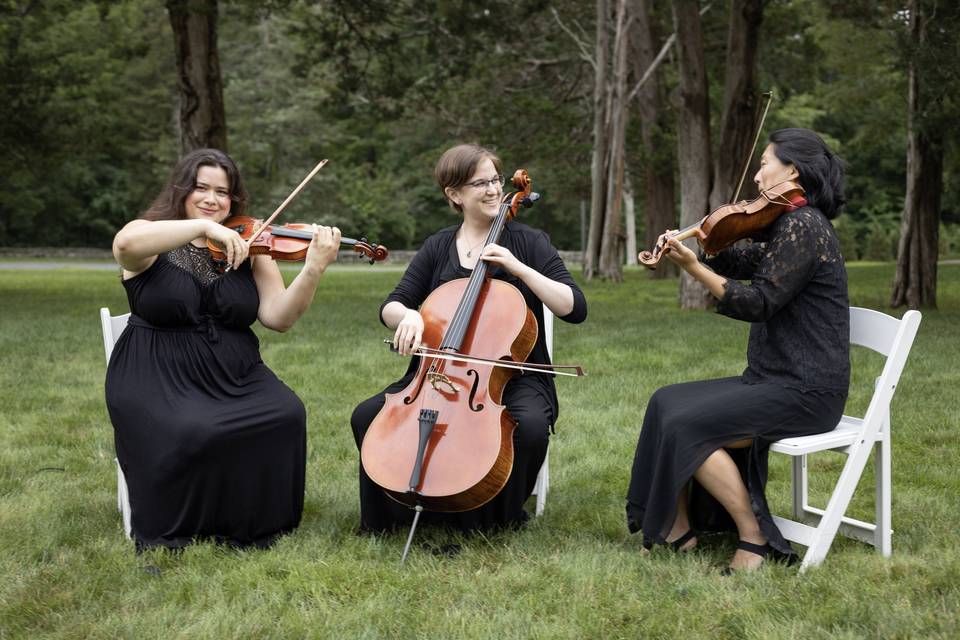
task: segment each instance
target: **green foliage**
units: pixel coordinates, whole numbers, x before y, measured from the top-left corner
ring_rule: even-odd
[[[939,254],[941,259],[957,259],[960,255],[960,225],[956,224],[941,224],[939,230]]]
[[[847,263],[855,261],[859,259],[860,253],[858,247],[856,231],[853,223],[848,216],[842,215],[833,221],[839,241],[841,253]]]
[[[866,237],[862,254],[862,259],[870,261],[888,261],[895,258],[895,238],[882,226],[874,223],[871,227]]]
[[[930,391],[960,386],[960,265],[945,265],[939,270],[938,311],[927,311],[892,405],[894,556],[885,559],[862,543],[838,538],[822,566],[799,577],[794,568],[771,565],[755,574],[725,578],[718,574],[733,552],[733,539],[710,536],[695,554],[640,556],[640,540],[625,531],[623,498],[644,407],[655,388],[678,381],[737,374],[743,369],[748,326],[715,314],[677,310],[675,281],[650,281],[638,270],[626,270],[626,284],[583,283],[591,313],[585,325],[556,324],[557,361],[583,363],[589,377],[558,382],[562,414],[550,446],[551,489],[545,514],[520,531],[461,538],[421,527],[406,566],[398,566],[406,532],[378,537],[358,535],[357,452],[348,423],[354,405],[403,373],[405,362],[380,343],[387,333],[375,319],[377,307],[401,274],[397,268],[333,266],[324,276],[311,309],[288,334],[260,331],[263,359],[305,402],[308,418],[308,450],[304,517],[300,527],[268,551],[237,552],[201,543],[178,554],[151,552],[137,557],[122,530],[116,503],[113,434],[103,401],[104,360],[96,308],[125,311],[126,299],[115,272],[71,270],[0,271],[5,306],[0,318],[0,407],[0,638],[186,637],[191,638],[819,638],[955,638],[960,608],[960,542],[955,534],[960,517],[957,437],[948,426],[960,423],[958,403]],[[851,304],[885,310],[893,265],[849,265]],[[827,453],[810,456],[812,500],[821,507],[846,458]],[[857,349],[850,412],[864,411],[878,369],[879,356]],[[784,456],[771,455],[768,497],[775,514],[788,512],[790,467]],[[852,518],[873,518],[871,463],[850,507]],[[430,548],[457,541],[464,550],[454,558],[432,554]],[[158,577],[143,571],[150,564],[162,570]]]
[[[589,200],[592,117],[594,5],[573,0],[475,3],[458,0],[348,2],[344,0],[221,0],[218,32],[230,150],[242,168],[257,214],[267,215],[322,157],[332,161],[289,209],[287,221],[334,221],[349,234],[374,236],[397,248],[415,247],[434,230],[455,222],[432,179],[432,166],[445,147],[472,140],[496,148],[509,170],[526,167],[543,199],[523,219],[547,231],[560,248],[580,248],[580,203]],[[169,22],[162,3],[151,0],[0,3],[0,109],[0,245],[108,245],[116,229],[141,211],[161,186],[178,153],[176,79]],[[765,4],[758,59],[758,87],[777,93],[765,130],[800,125],[817,130],[847,163],[847,213],[861,254],[875,222],[891,233],[903,206],[906,150],[906,63],[913,55],[924,64],[937,108],[928,118],[945,144],[943,219],[960,223],[955,87],[960,73],[955,4],[940,2],[928,45],[917,52],[908,46],[902,3],[779,0]],[[702,16],[712,123],[717,127],[722,104],[728,4],[716,3]],[[636,111],[632,109],[626,154],[641,220],[644,210],[641,175],[649,163],[672,171],[677,136],[672,112],[666,113],[653,158],[641,152]],[[661,39],[674,31],[669,6],[654,3],[654,20]],[[676,97],[676,68],[670,59],[661,67],[664,97]]]
[[[103,245],[121,224],[149,200],[161,174],[156,165],[159,157],[168,168],[175,154],[172,125],[174,85],[170,37],[164,31],[166,16],[160,4],[144,0],[130,0],[112,4],[59,2],[31,3],[0,22],[0,35],[7,44],[0,52],[0,101],[5,105],[0,132],[0,143],[6,151],[0,158],[0,244]]]

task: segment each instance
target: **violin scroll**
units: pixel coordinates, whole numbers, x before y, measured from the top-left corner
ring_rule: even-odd
[[[368,258],[371,265],[372,263],[385,260],[389,254],[388,250],[385,246],[374,243],[369,243],[366,238],[361,237],[353,246],[353,250],[363,255]]]

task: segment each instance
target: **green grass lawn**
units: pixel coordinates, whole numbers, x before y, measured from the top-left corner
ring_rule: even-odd
[[[261,331],[263,358],[307,405],[309,449],[305,512],[301,528],[268,551],[238,552],[197,543],[178,555],[156,550],[138,558],[124,535],[116,504],[112,430],[103,401],[104,360],[97,309],[128,310],[117,273],[82,270],[16,271],[0,269],[0,638],[231,637],[860,638],[957,638],[960,600],[960,498],[957,391],[960,381],[960,265],[940,268],[939,310],[926,312],[893,405],[894,556],[884,560],[869,546],[838,538],[822,566],[799,576],[795,568],[768,566],[756,574],[720,577],[734,542],[727,538],[708,539],[700,551],[680,558],[664,551],[642,558],[639,538],[627,534],[622,506],[644,405],[655,388],[669,383],[741,372],[748,325],[709,313],[679,311],[675,281],[651,282],[639,271],[628,272],[625,285],[586,284],[590,312],[586,324],[556,326],[556,360],[582,363],[590,374],[583,380],[558,380],[562,414],[550,448],[552,488],[545,513],[522,531],[458,539],[463,552],[450,559],[417,545],[403,568],[398,563],[405,535],[358,536],[357,454],[348,422],[353,406],[401,375],[406,363],[381,343],[388,334],[375,317],[380,302],[399,277],[398,270],[333,269],[325,276],[311,311],[287,335]],[[855,264],[849,268],[852,304],[886,311],[893,265]],[[857,352],[849,413],[864,410],[881,359]],[[811,460],[813,497],[823,501],[845,458],[823,453]],[[788,511],[789,470],[785,457],[772,455],[769,497],[776,513]],[[854,517],[871,518],[873,477],[868,472],[851,509]],[[438,531],[420,530],[418,540],[436,544],[451,541]],[[161,568],[159,577],[143,570],[150,565]]]

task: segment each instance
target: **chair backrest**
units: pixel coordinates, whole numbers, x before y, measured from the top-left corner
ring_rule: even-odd
[[[111,316],[108,308],[105,307],[100,309],[100,315],[106,361],[109,362],[115,342],[119,337],[125,328],[129,319],[130,313],[123,314],[116,316]]]
[[[875,413],[887,410],[894,391],[898,383],[918,329],[922,317],[920,311],[908,310],[900,320],[878,311],[856,307],[850,307],[850,337],[851,343],[869,348],[887,357],[885,364],[876,385],[875,391],[864,417],[864,422],[872,422]]]

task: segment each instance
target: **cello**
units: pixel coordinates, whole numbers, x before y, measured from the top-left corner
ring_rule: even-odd
[[[538,337],[538,324],[519,290],[509,283],[489,277],[489,264],[480,260],[469,277],[446,282],[431,293],[420,307],[424,323],[419,365],[410,383],[397,393],[387,395],[383,407],[371,423],[361,445],[361,461],[366,474],[393,499],[416,510],[411,537],[422,509],[449,512],[467,511],[483,505],[499,493],[508,480],[513,464],[513,433],[516,423],[501,402],[504,388],[516,370],[499,364],[517,366],[526,360]],[[524,170],[518,170],[511,179],[516,191],[504,195],[483,246],[497,242],[507,222],[515,216],[520,206],[531,206],[539,196],[531,191],[531,180]]]

